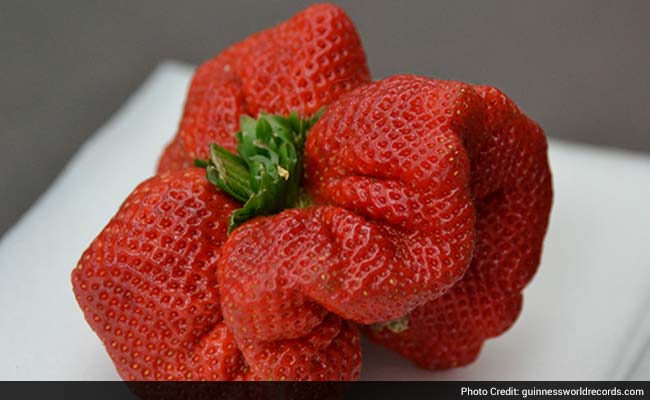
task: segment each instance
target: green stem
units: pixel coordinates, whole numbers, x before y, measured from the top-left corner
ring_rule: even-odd
[[[407,330],[409,326],[409,319],[408,315],[398,319],[379,323],[372,324],[371,327],[373,330],[380,331],[384,329],[387,329],[394,333],[399,333],[403,332]]]
[[[210,158],[209,163],[206,169],[208,181],[218,186],[227,193],[240,202],[246,202],[254,193],[251,184],[251,176],[247,164],[239,157],[219,145],[210,144]]]
[[[209,165],[209,161],[200,159],[196,158],[198,159],[194,159],[194,166],[197,167],[201,168],[205,168]]]
[[[245,204],[232,214],[229,227],[231,231],[244,222],[257,216],[274,214],[286,208],[305,207],[311,203],[301,186],[302,182],[304,145],[308,132],[322,114],[323,109],[311,118],[299,118],[295,112],[286,117],[262,114],[257,120],[247,116],[242,116],[240,122],[241,130],[235,134],[238,142],[237,155],[216,144],[210,144],[210,160],[196,160],[194,164],[205,168],[208,181],[217,186],[232,197]]]

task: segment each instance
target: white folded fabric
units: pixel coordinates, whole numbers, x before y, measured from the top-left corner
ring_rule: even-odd
[[[364,344],[363,379],[410,380],[459,379],[466,380],[527,379],[557,379],[570,380],[650,378],[650,312],[650,256],[650,157],[626,152],[600,149],[552,140],[550,148],[551,167],[554,173],[555,201],[540,271],[526,291],[523,313],[514,327],[501,337],[488,341],[478,361],[469,367],[443,372],[421,371],[391,352],[369,343]],[[116,211],[123,200],[138,183],[153,173],[160,151],[175,132],[191,71],[190,67],[167,61],[159,66],[116,115],[88,140],[49,189],[0,242],[0,380],[92,380],[119,379],[101,343],[86,323],[72,293],[69,276],[80,255]]]

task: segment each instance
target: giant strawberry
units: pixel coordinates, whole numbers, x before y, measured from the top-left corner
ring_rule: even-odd
[[[190,86],[177,136],[165,150],[159,164],[158,171],[163,172],[190,166],[195,158],[208,158],[208,144],[218,142],[230,150],[234,150],[236,143],[232,134],[238,130],[240,114],[255,116],[262,112],[286,115],[295,110],[301,116],[310,116],[345,92],[369,81],[370,76],[361,42],[352,22],[342,9],[330,4],[318,4],[310,7],[280,25],[253,35],[243,41],[232,46],[217,56],[198,67]]]
[[[84,255],[73,275],[73,287],[88,321],[103,340],[121,375],[127,379],[354,379],[359,376],[360,356],[358,333],[350,321],[371,326],[372,336],[426,367],[440,368],[469,362],[485,339],[505,330],[519,313],[521,291],[537,267],[551,202],[551,185],[543,132],[496,89],[404,75],[358,87],[330,105],[322,116],[301,119],[296,112],[287,117],[262,114],[257,120],[243,115],[235,137],[236,154],[224,138],[209,146],[209,157],[202,161],[207,179],[203,181],[197,168],[158,176],[140,185]]]

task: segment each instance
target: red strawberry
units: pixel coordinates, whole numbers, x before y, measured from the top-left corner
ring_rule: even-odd
[[[217,143],[232,151],[235,147],[234,133],[239,129],[239,118],[241,114],[257,115],[261,112],[287,115],[292,111],[296,111],[302,116],[309,116],[339,97],[343,93],[368,81],[370,76],[360,39],[351,21],[342,9],[330,4],[322,4],[309,7],[282,24],[258,33],[231,47],[199,67],[191,83],[177,137],[163,155],[158,168],[159,172],[168,171],[190,163],[196,158],[208,158],[208,144]]]
[[[176,171],[192,167],[194,163],[185,155],[185,151],[181,139],[177,137],[166,146],[159,161],[158,169],[161,171]]]
[[[220,306],[216,267],[222,243],[226,240],[228,217],[239,205],[206,181],[204,171],[198,168],[155,176],[139,185],[84,254],[72,274],[73,290],[88,322],[102,340],[121,377],[126,380],[177,380],[324,379],[341,380],[358,378],[360,365],[359,342],[357,329],[333,315],[304,339],[279,343],[255,343],[245,360],[223,321]]]
[[[73,289],[89,323],[104,342],[124,379],[357,379],[360,372],[359,334],[350,321],[374,325],[370,335],[427,368],[442,368],[467,363],[476,356],[484,340],[507,329],[519,313],[522,289],[537,269],[551,202],[552,193],[543,132],[497,89],[404,75],[362,86],[336,100],[314,126],[311,119],[262,115],[258,121],[243,117],[236,155],[215,143],[205,164],[207,180],[244,203],[241,207],[204,181],[200,170],[193,169],[157,176],[139,186],[87,251],[73,273]],[[235,230],[226,239],[227,225]]]
[[[371,337],[411,359],[423,368],[442,369],[468,364],[476,358],[485,340],[501,334],[513,324],[520,312],[522,303],[522,290],[538,268],[552,200],[551,177],[547,161],[545,137],[541,128],[523,114],[505,94],[491,87],[475,86],[474,90],[483,97],[487,114],[484,137],[473,150],[472,163],[472,188],[477,215],[475,248],[471,266],[463,279],[441,297],[414,310],[409,316],[408,329],[400,333],[394,333],[387,329],[370,329]]]

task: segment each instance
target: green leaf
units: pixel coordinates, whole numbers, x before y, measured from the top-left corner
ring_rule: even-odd
[[[255,130],[255,135],[258,140],[266,144],[271,142],[272,136],[274,134],[273,130],[271,126],[264,115],[259,118]]]
[[[253,118],[247,115],[242,115],[240,118],[240,132],[254,132],[257,121]]]
[[[301,187],[303,168],[302,164],[304,144],[308,132],[322,114],[324,108],[311,118],[300,118],[295,111],[287,117],[277,115],[261,114],[257,120],[249,116],[240,116],[240,131],[235,133],[237,144],[237,155],[216,144],[210,145],[210,160],[196,160],[194,164],[205,168],[207,180],[244,205],[231,215],[229,229],[231,231],[246,221],[261,215],[270,215],[281,211],[286,208],[303,207],[311,203]]]
[[[250,173],[244,160],[240,157],[231,153],[226,149],[213,143],[210,147],[210,158],[208,166],[206,168],[206,174],[208,181],[218,186],[227,193],[239,201],[246,201],[253,195],[253,191],[250,185]]]
[[[194,159],[194,166],[197,167],[201,168],[205,168],[209,165],[209,161],[200,159],[196,158],[198,159]]]

